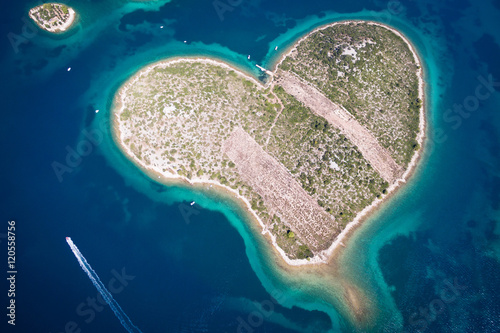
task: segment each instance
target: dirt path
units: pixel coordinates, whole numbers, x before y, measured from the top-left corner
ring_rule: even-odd
[[[279,117],[284,109],[284,106],[280,98],[274,93],[273,89],[275,84],[273,79],[273,82],[270,87],[270,90],[275,99],[279,102],[280,106],[280,109],[277,114],[268,132],[268,133],[265,145],[267,147],[268,144],[271,136],[272,130],[274,127]]]

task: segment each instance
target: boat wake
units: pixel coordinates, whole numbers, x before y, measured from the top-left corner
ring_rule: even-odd
[[[101,281],[96,272],[92,268],[85,258],[73,242],[70,237],[66,237],[67,242],[77,259],[81,267],[87,274],[92,282],[121,323],[126,330],[131,333],[142,333],[132,322],[112,296]]]

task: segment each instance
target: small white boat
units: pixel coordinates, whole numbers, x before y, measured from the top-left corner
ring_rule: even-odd
[[[95,113],[98,113],[99,111],[99,109],[97,109],[96,108]]]
[[[164,26],[162,26],[164,25],[160,26],[160,29],[163,29]]]
[[[276,52],[278,50],[278,46],[276,46],[275,49]]]
[[[195,202],[196,201],[191,202],[190,206],[191,205],[192,207],[195,203]]]
[[[247,59],[250,60],[250,55],[248,55]]]
[[[71,67],[68,67],[67,71],[69,71],[67,72],[71,71]]]
[[[186,39],[184,42],[185,43],[187,43]]]

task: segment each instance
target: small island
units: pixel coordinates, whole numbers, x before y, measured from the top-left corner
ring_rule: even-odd
[[[411,44],[398,32],[386,26],[370,22],[338,22],[315,30],[299,41],[277,63],[266,84],[219,60],[203,58],[172,59],[147,66],[123,85],[116,96],[113,117],[115,139],[126,155],[156,178],[178,179],[214,190],[223,190],[242,201],[287,263],[294,265],[325,261],[336,247],[343,246],[347,235],[367,213],[407,179],[416,164],[424,136],[423,82],[420,62]]]
[[[63,4],[53,3],[46,3],[30,9],[29,14],[30,18],[41,28],[49,32],[56,33],[64,32],[74,23],[76,16],[76,12],[72,8],[67,6]]]

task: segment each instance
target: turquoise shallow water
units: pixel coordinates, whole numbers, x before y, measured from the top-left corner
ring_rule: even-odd
[[[65,35],[54,38],[25,29],[22,18],[32,2],[9,3],[9,14],[2,13],[4,41],[2,45],[2,134],[4,162],[2,166],[2,220],[15,219],[18,223],[17,326],[6,326],[11,332],[64,332],[66,324],[74,322],[81,331],[106,332],[124,330],[108,308],[90,310],[88,299],[96,298],[96,292],[63,239],[70,235],[105,284],[123,269],[133,277],[115,298],[142,332],[301,332],[350,331],[399,332],[498,331],[500,308],[498,297],[500,249],[498,219],[500,183],[498,174],[499,148],[498,84],[489,90],[484,84],[490,75],[498,83],[498,4],[488,1],[432,4],[418,2],[351,2],[337,5],[325,0],[312,3],[244,1],[224,13],[222,21],[211,2],[183,1],[140,3],[109,1],[68,2],[80,12],[80,23]],[[225,198],[176,187],[166,187],[147,178],[119,152],[109,136],[108,117],[115,91],[131,75],[144,65],[170,56],[205,55],[220,58],[258,76],[254,63],[270,66],[282,50],[308,31],[324,23],[347,19],[371,19],[396,27],[412,40],[425,64],[429,137],[422,162],[411,181],[358,231],[341,257],[338,271],[320,279],[307,273],[289,274],[276,266],[258,230],[251,229],[240,209]],[[370,323],[360,328],[353,323],[341,301],[342,291],[338,284],[343,278],[359,288],[368,297],[362,302],[375,311]],[[58,180],[51,165],[55,160],[64,164],[69,150],[77,148],[85,138],[82,129],[98,129],[104,139]],[[9,33],[24,37],[16,49],[9,40]],[[197,205],[191,211],[187,204],[195,199]],[[335,288],[323,289],[327,279]],[[338,299],[328,303],[328,292]],[[465,111],[451,112],[456,104]],[[477,98],[478,85],[483,97]]]

